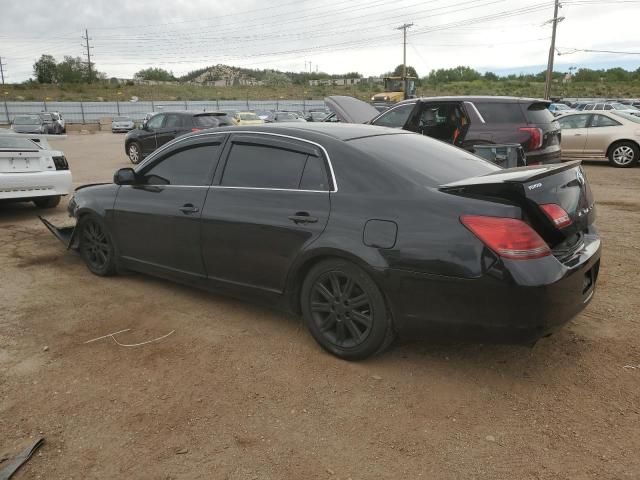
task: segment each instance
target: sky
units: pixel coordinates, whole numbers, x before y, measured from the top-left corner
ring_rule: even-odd
[[[464,65],[501,74],[539,71],[545,68],[550,43],[553,0],[261,0],[108,0],[28,0],[24,1],[0,0],[0,53],[7,83],[21,82],[33,76],[32,65],[43,53],[52,54],[59,62],[65,55],[80,56],[87,54],[82,36],[88,29],[93,63],[110,77],[131,78],[140,68],[161,67],[180,75],[192,70],[219,63],[250,68],[270,68],[288,71],[321,71],[333,74],[355,71],[375,77],[402,64],[402,31],[396,28],[404,23],[414,23],[407,31],[407,64],[414,66],[421,77],[431,70]],[[556,45],[561,56],[556,56],[557,71],[571,67],[608,68],[618,66],[631,70],[640,67],[640,36],[638,32],[640,0],[566,0],[561,4]],[[581,50],[605,50],[629,54],[585,52]]]

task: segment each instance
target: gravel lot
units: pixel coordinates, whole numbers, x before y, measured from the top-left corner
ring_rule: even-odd
[[[0,459],[16,454],[30,438],[43,434],[47,442],[14,478],[257,479],[584,479],[640,479],[640,297],[636,291],[640,278],[640,168],[622,171],[594,161],[585,166],[598,204],[598,224],[605,244],[598,289],[590,307],[556,335],[542,340],[534,348],[481,345],[434,345],[424,341],[404,342],[382,356],[360,363],[346,363],[323,353],[295,317],[140,275],[100,278],[92,275],[77,256],[67,253],[35,217],[39,212],[30,204],[0,205]],[[115,169],[129,165],[123,150],[123,135],[76,135],[50,142],[67,153],[76,185],[110,180]],[[108,338],[85,345],[87,340],[123,329],[132,329],[117,338],[124,343],[142,342],[175,331],[173,335],[155,343],[133,348],[121,347]],[[65,202],[46,215],[59,223],[68,222]]]

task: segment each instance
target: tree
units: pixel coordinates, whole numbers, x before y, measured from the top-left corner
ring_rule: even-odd
[[[407,75],[412,77],[419,78],[417,73],[414,67],[407,65],[406,69]],[[403,65],[401,64],[397,66],[393,72],[392,76],[402,76],[403,72]]]
[[[57,65],[57,78],[59,83],[81,83],[88,79],[88,69],[86,63],[79,57],[65,56],[63,61]],[[96,75],[97,72],[93,71],[92,76]]]
[[[39,83],[44,83],[49,84],[54,83],[57,79],[57,67],[55,59],[52,55],[44,54],[33,64],[34,75]]]
[[[493,72],[488,71],[484,73],[483,78],[486,80],[491,81],[495,81],[499,80],[499,77]]]
[[[137,72],[133,77],[140,80],[165,81],[175,81],[176,79],[173,73],[161,68],[157,68],[151,67],[152,68],[143,69]]]

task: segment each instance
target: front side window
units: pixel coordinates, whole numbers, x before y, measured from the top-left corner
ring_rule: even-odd
[[[307,162],[308,154],[260,144],[240,143],[234,143],[228,158],[221,183],[224,186],[286,189],[298,189],[300,184],[303,171]]]
[[[168,114],[164,125],[165,128],[177,128],[182,126],[182,119],[180,115],[172,114]]]
[[[594,115],[594,117],[591,124],[591,127],[603,127],[614,126],[621,125],[618,122],[604,115]]]
[[[164,119],[165,115],[161,114],[153,116],[148,122],[147,125],[150,129],[157,129],[161,127]]]
[[[557,120],[560,125],[562,129],[569,129],[586,128],[589,120],[590,114],[580,114],[576,115],[571,115],[559,118]]]
[[[210,184],[211,177],[216,168],[220,151],[220,143],[192,146],[172,153],[156,162],[142,172],[145,185],[171,185],[194,186],[205,186]]]
[[[385,112],[371,124],[395,128],[402,128],[405,124],[411,112],[416,105],[412,103],[392,108]]]

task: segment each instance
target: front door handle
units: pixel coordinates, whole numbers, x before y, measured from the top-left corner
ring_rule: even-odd
[[[296,224],[298,224],[317,223],[318,219],[319,218],[310,216],[308,212],[296,212],[296,214],[288,217],[288,218]]]
[[[192,204],[186,204],[179,208],[179,209],[182,213],[187,214],[197,213],[200,209]]]
[[[582,134],[580,133],[575,133],[574,136],[582,136]]]

